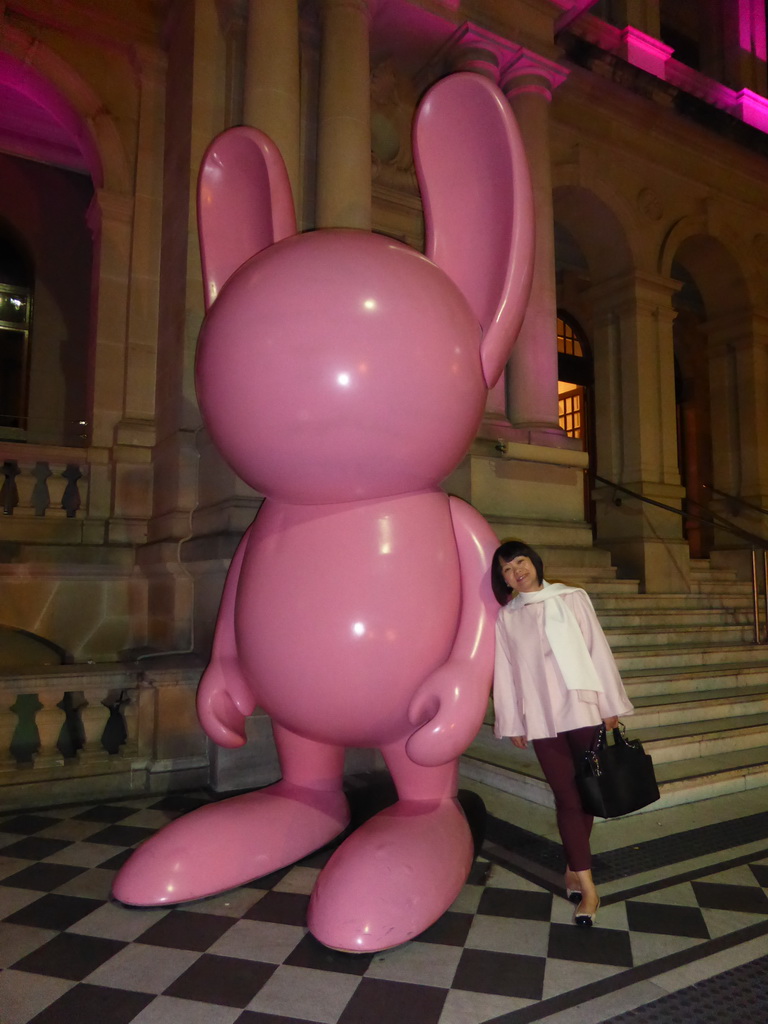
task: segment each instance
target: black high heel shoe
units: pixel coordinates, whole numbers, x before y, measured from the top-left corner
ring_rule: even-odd
[[[579,927],[592,927],[595,921],[600,905],[600,899],[598,895],[598,900],[597,905],[592,913],[579,913],[579,907],[577,907],[574,916],[574,922]]]

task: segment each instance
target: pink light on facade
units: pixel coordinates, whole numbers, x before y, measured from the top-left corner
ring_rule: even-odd
[[[734,103],[731,112],[746,123],[768,134],[768,99],[748,89],[743,89],[736,94]]]
[[[767,56],[766,23],[766,15],[765,4],[760,0],[738,0],[739,44],[742,50],[753,54],[761,60],[765,61]]]
[[[415,73],[429,63],[457,28],[451,15],[458,6],[457,0],[441,0],[430,12],[402,0],[384,0],[373,7],[371,23],[371,57],[373,65],[397,52],[399,67],[411,73]]]
[[[555,24],[555,36],[569,27],[579,18],[595,6],[598,0],[574,0],[569,9],[566,9],[563,14],[559,16]],[[556,0],[560,6],[565,6],[560,0]]]
[[[103,183],[101,159],[88,124],[54,85],[36,70],[6,54],[0,53],[0,134],[5,136],[7,150],[32,159],[43,159],[89,173],[96,187],[101,187]],[[15,110],[24,114],[23,120],[14,116]],[[19,128],[19,123],[24,125],[23,133]]]
[[[628,62],[663,80],[665,75],[666,66],[674,51],[672,47],[668,46],[659,40],[633,27],[627,27],[621,33],[623,55]]]

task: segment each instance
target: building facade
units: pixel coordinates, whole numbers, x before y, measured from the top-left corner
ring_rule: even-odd
[[[768,413],[768,82],[764,0],[137,0],[6,0],[0,11],[0,498],[5,513],[0,528],[0,762],[4,779],[30,799],[66,768],[74,786],[99,775],[105,788],[146,784],[153,772],[179,785],[206,779],[212,763],[194,718],[194,687],[207,652],[228,562],[261,501],[220,459],[200,421],[193,380],[196,339],[204,309],[196,223],[196,176],[203,152],[215,134],[236,123],[258,126],[278,143],[291,179],[300,229],[335,226],[374,230],[422,247],[423,227],[409,131],[419,97],[438,78],[466,69],[488,76],[504,91],[521,128],[532,176],[537,227],[533,288],[521,334],[471,450],[444,486],[472,503],[503,537],[520,537],[541,548],[560,574],[612,567],[650,593],[688,592],[692,561],[744,566],[752,538],[768,538]],[[250,782],[274,771],[267,726],[256,717]],[[222,754],[212,761],[225,786],[228,762]],[[43,681],[35,670],[64,664]]]

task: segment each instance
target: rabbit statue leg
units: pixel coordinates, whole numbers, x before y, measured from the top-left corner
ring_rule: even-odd
[[[457,797],[457,762],[435,767],[422,767],[409,760],[403,743],[381,750],[398,789],[399,801],[364,823],[337,849],[321,872],[311,898],[308,916],[309,931],[325,946],[349,952],[367,953],[390,948],[416,937],[438,919],[457,898],[469,874],[474,855],[473,838]]]
[[[351,814],[342,787],[344,748],[304,739],[274,723],[275,739],[283,771],[283,780],[264,789],[208,804],[174,821],[140,846],[117,874],[112,895],[121,902],[137,907],[174,904],[204,897],[238,886],[286,866],[327,844],[346,828]]]

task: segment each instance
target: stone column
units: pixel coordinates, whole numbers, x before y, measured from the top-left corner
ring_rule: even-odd
[[[299,209],[300,169],[300,80],[298,0],[249,0],[248,9],[247,46],[244,94],[244,122],[264,131],[279,147],[290,178],[295,204]]]
[[[470,42],[457,50],[451,61],[451,66],[455,72],[471,72],[482,75],[497,84],[499,79],[499,58],[495,52],[480,45],[474,45]]]
[[[137,130],[137,156],[130,261],[129,308],[128,312],[124,419],[133,424],[139,423],[152,425],[155,409],[155,384],[157,319],[158,315],[162,212],[162,184],[161,172],[164,150],[166,57],[150,47],[138,47],[134,56],[139,86],[139,112]],[[154,435],[152,431],[148,444],[154,444]]]
[[[124,419],[127,366],[127,323],[129,316],[131,286],[129,278],[133,206],[130,196],[105,189],[98,189],[88,210],[88,224],[97,243],[98,261],[94,268],[94,279],[98,285],[98,299],[94,317],[96,327],[93,341],[90,388],[90,404],[92,423],[91,445],[88,452],[90,471],[90,489],[87,521],[84,525],[84,540],[93,543],[142,541],[145,529],[144,524],[129,524],[116,520],[115,483],[121,472],[120,462],[130,462],[123,445],[124,433],[120,427]],[[144,447],[143,455],[147,465],[151,459],[151,450]],[[145,489],[140,499],[147,499]]]
[[[549,133],[549,108],[552,92],[567,76],[558,65],[523,50],[502,73],[501,85],[510,102],[520,128],[530,165],[536,223],[534,270],[530,300],[523,324],[508,364],[507,377],[507,413],[512,426],[529,431],[529,440],[547,444],[546,432],[561,436],[558,416],[555,265],[554,258],[554,230]]]
[[[371,173],[369,7],[368,0],[322,0],[322,44],[318,142],[317,227],[347,227],[371,230]]]
[[[167,85],[168,109],[174,112],[166,121],[161,263],[161,279],[165,293],[159,309],[157,392],[162,398],[156,409],[157,442],[152,453],[153,478],[153,514],[148,526],[148,543],[138,550],[138,562],[148,582],[148,645],[161,650],[185,650],[196,641],[191,612],[193,606],[191,574],[187,566],[207,559],[206,538],[195,542],[203,549],[195,553],[187,539],[195,532],[194,510],[197,506],[200,463],[198,444],[200,421],[194,386],[194,362],[197,338],[204,311],[196,217],[196,182],[202,154],[211,141],[227,124],[226,89],[227,48],[217,5],[207,0],[175,0],[169,19],[167,37],[168,65]],[[218,502],[226,510],[228,493],[223,489]]]
[[[637,273],[595,286],[590,293],[595,314],[592,326],[595,358],[596,429],[601,442],[597,475],[655,501],[680,510],[684,495],[678,467],[672,324],[675,317],[671,299],[679,286],[678,282]],[[689,590],[689,559],[680,516],[632,497],[598,481],[595,491],[598,545],[609,548],[623,575],[639,578],[647,592],[685,592]]]
[[[768,314],[748,314],[725,317],[704,325],[709,341],[710,391],[712,433],[713,485],[721,491],[740,498],[758,507],[768,507],[768,406],[764,398],[768,392]],[[715,494],[712,506],[748,531],[768,536],[766,517],[744,508],[737,512],[729,503],[727,509],[719,506],[720,499]],[[727,546],[733,546],[734,540],[723,535],[717,539]]]

